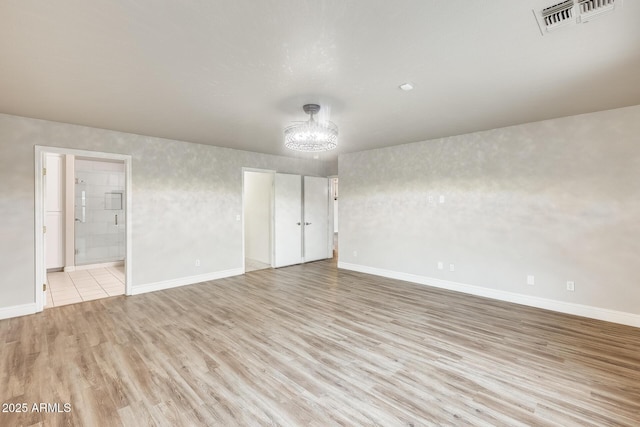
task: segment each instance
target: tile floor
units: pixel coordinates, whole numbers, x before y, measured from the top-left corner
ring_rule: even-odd
[[[55,272],[47,274],[47,303],[46,308],[55,307],[113,296],[125,294],[125,284],[124,266],[118,266],[116,267],[106,267],[70,272]]]

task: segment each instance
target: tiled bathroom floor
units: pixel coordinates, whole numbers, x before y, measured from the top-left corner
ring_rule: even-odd
[[[80,270],[72,272],[55,272],[47,274],[47,301],[46,308],[55,307],[113,296],[125,294],[125,278],[123,265],[117,267],[107,267],[84,270]]]

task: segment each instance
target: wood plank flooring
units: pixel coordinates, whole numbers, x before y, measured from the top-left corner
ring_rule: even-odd
[[[481,426],[640,426],[640,329],[587,319],[337,269],[331,260],[281,269],[256,271],[246,275],[131,297],[121,296],[50,309],[40,314],[0,321],[0,403],[28,403],[27,413],[0,413],[0,426],[41,425],[114,426],[263,426],[368,426],[476,425]],[[42,403],[71,403],[71,412],[32,412],[32,404]]]

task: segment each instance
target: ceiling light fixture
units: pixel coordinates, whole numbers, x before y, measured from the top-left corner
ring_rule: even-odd
[[[413,90],[414,86],[410,83],[406,83],[402,84],[398,87],[404,91],[409,91]]]
[[[320,106],[316,104],[307,104],[303,106],[303,111],[311,116],[308,121],[295,122],[285,128],[284,132],[285,146],[289,149],[305,152],[318,152],[331,150],[337,147],[338,133],[338,127],[333,123],[329,121],[316,121],[313,116],[320,111]]]

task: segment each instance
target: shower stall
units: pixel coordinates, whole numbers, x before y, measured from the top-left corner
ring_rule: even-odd
[[[90,159],[75,158],[75,187],[74,202],[75,230],[75,265],[77,266],[124,261],[126,240],[125,227],[125,167],[123,162],[103,161]]]

